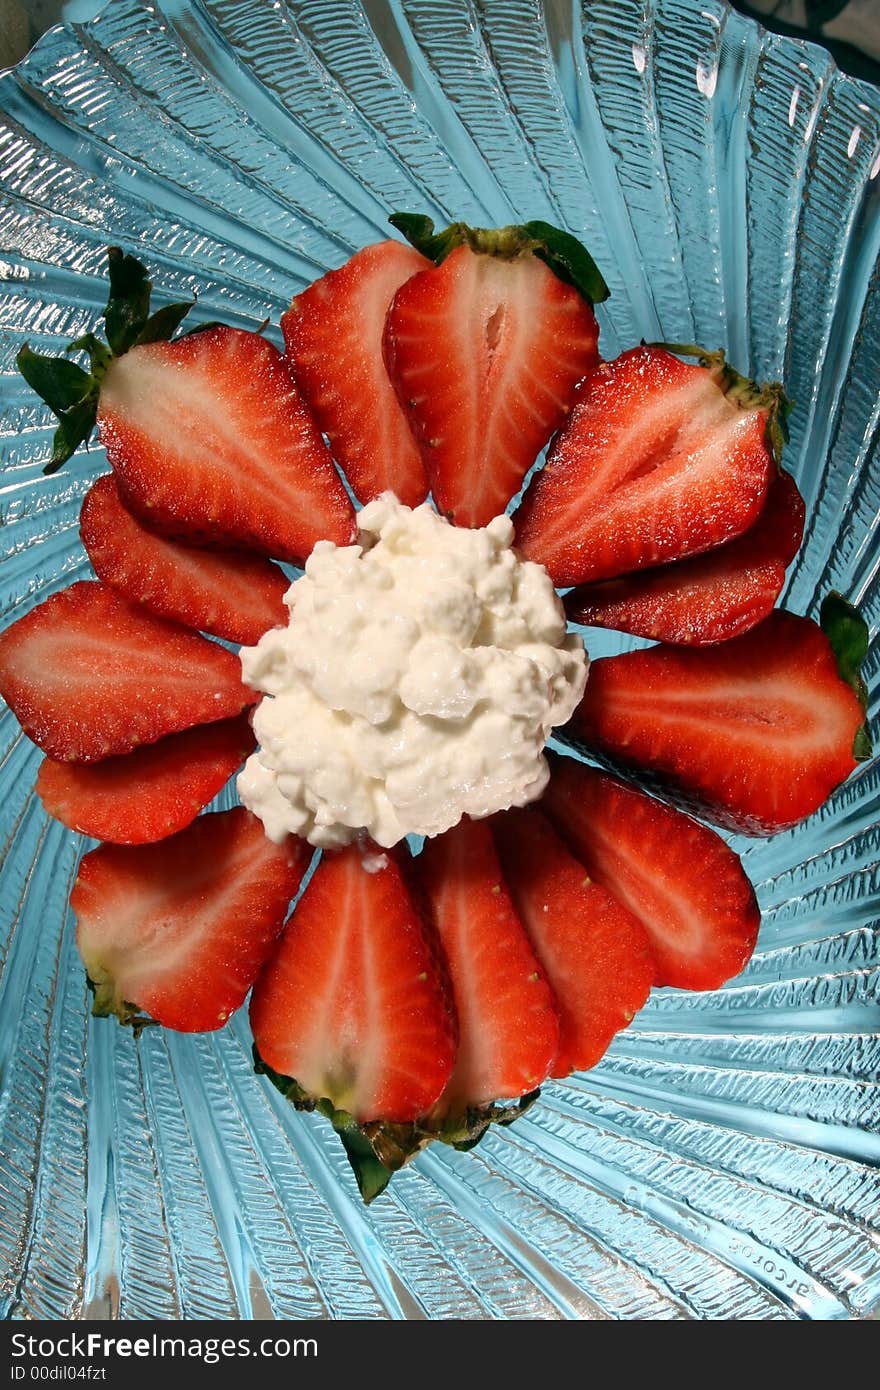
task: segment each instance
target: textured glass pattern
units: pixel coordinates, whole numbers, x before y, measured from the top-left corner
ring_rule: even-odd
[[[79,500],[104,463],[95,445],[55,477],[42,476],[53,425],[12,362],[22,340],[47,351],[93,323],[105,300],[104,248],[110,240],[140,254],[154,270],[160,303],[200,290],[196,315],[251,326],[278,316],[296,290],[359,246],[386,235],[386,213],[398,207],[490,225],[539,217],[566,227],[589,244],[613,291],[600,316],[606,356],[644,337],[722,345],[756,376],[782,376],[796,402],[788,461],[810,506],[807,540],[791,574],[786,601],[811,615],[832,585],[860,603],[874,632],[880,624],[877,541],[880,342],[879,93],[839,74],[821,50],[765,35],[716,0],[458,0],[151,0],[113,0],[96,22],[52,31],[19,67],[0,76],[0,296],[2,603],[8,620],[89,570],[76,533]],[[369,1209],[361,1207],[342,1150],[326,1124],[295,1114],[252,1068],[245,1019],[212,1036],[142,1035],[92,1021],[66,903],[83,843],[44,816],[31,791],[39,757],[7,711],[0,718],[0,1126],[0,1308],[11,1317],[663,1318],[864,1318],[880,1298],[880,984],[877,763],[866,766],[801,828],[767,841],[737,841],[764,910],[758,951],[743,977],[705,997],[660,990],[593,1072],[548,1087],[530,1114],[468,1155],[428,1152]],[[867,673],[877,707],[880,645],[873,641]],[[606,635],[594,651],[618,650],[625,640]]]

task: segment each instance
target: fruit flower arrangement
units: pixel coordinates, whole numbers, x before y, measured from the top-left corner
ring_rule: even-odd
[[[255,1063],[299,1109],[319,1110],[340,1134],[366,1202],[381,1192],[396,1169],[433,1140],[467,1149],[531,1105],[543,1080],[593,1066],[656,986],[713,990],[744,968],[758,936],[759,906],[735,852],[706,822],[767,836],[809,816],[870,752],[860,667],[868,645],[865,625],[841,595],[827,595],[819,623],[774,608],[804,529],[804,503],[781,462],[789,404],[779,384],[759,386],[737,373],[718,349],[644,343],[603,362],[593,308],[608,292],[591,256],[571,236],[539,221],[490,231],[398,213],[390,221],[406,237],[366,247],[296,297],[282,319],[283,353],[263,336],[213,322],[185,332],[186,303],[150,310],[151,281],[139,261],[111,247],[104,339],[87,332],[58,359],[21,349],[18,367],[59,418],[49,471],[65,463],[96,427],[112,471],[96,481],[82,504],[80,533],[98,581],[77,582],[34,608],[0,635],[0,692],[44,757],[35,787],[49,816],[102,843],[84,855],[70,899],[97,1016],[187,1031],[219,1029],[249,995]],[[403,837],[375,844],[350,821],[334,842],[310,795],[315,834],[278,833],[245,806],[201,814],[256,747],[263,707],[230,643],[250,652],[289,621],[291,563],[315,578],[338,548],[359,564],[357,502],[393,497],[407,516],[428,497],[450,525],[488,535],[523,484],[509,566],[565,590],[557,621],[616,629],[655,644],[593,662],[583,694],[529,789],[486,814],[454,816],[415,853]],[[486,661],[493,642],[476,635],[471,645]],[[452,620],[438,598],[438,629]],[[548,442],[547,464],[528,476]]]

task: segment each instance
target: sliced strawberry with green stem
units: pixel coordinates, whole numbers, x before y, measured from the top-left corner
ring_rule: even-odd
[[[150,1020],[184,1032],[216,1030],[240,1006],[275,941],[312,854],[311,846],[292,836],[279,846],[268,840],[258,819],[241,807],[203,815],[175,836],[154,844],[136,846],[104,845],[84,856],[70,899],[77,921],[76,942],[94,990],[93,1014],[101,1016],[116,1014],[120,1021],[140,1027]]]
[[[169,342],[191,305],[170,305],[149,315],[151,283],[139,261],[114,247],[108,249],[110,293],[104,317],[109,346],[89,332],[66,349],[87,354],[90,371],[67,359],[34,354],[26,344],[16,358],[20,371],[60,418],[48,471],[58,468],[90,434],[95,423],[126,504],[155,530],[190,543],[224,547],[244,547],[285,560],[302,561],[320,538],[347,545],[355,536],[354,512],[325,444],[278,350],[259,334],[211,323]]]
[[[507,887],[549,981],[557,1003],[560,1024],[559,1047],[550,1075],[563,1078],[573,1071],[589,1069],[600,1060],[616,1033],[627,1026],[646,1000],[655,977],[655,964],[644,928],[619,901],[588,876],[538,807],[506,811],[491,820]]]
[[[435,265],[406,281],[395,295],[388,312],[384,340],[385,362],[420,448],[437,507],[458,525],[480,527],[506,508],[541,449],[569,411],[576,384],[598,361],[596,320],[591,305],[607,296],[607,287],[587,252],[574,238],[541,222],[492,230],[456,223],[435,236],[431,218],[397,213],[390,220]]]
[[[295,298],[281,319],[287,357],[298,385],[357,497],[364,503],[391,489],[404,505],[415,506],[423,501],[429,489],[420,453],[383,362],[382,342],[386,316],[393,296],[404,282],[431,264],[412,247],[390,240],[362,248],[341,267],[321,277]]]
[[[249,1010],[258,1064],[299,1109],[317,1110],[331,1120],[346,1148],[365,1200],[370,1200],[387,1184],[392,1172],[422,1146],[411,1125],[432,1108],[449,1080],[456,1051],[456,1027],[445,969],[434,936],[407,884],[408,872],[398,861],[401,855],[373,853],[365,862],[366,846],[353,846],[324,854],[294,912],[277,949],[255,986]]]
[[[771,612],[784,584],[786,568],[801,543],[805,514],[804,503],[791,476],[781,471],[771,482],[765,504],[755,525],[733,541],[705,553],[669,565],[578,587],[565,596],[566,615],[575,622],[618,630],[672,644],[703,645],[728,640],[752,628]]]
[[[87,762],[113,757],[187,728],[232,717],[258,698],[242,683],[239,659],[223,647],[187,629],[146,612],[101,583],[80,581],[48,598],[0,635],[0,691],[27,734],[51,758]]]
[[[756,522],[778,463],[778,451],[789,405],[778,383],[759,388],[728,367],[721,352],[701,355],[699,366],[685,364],[661,346],[642,346],[596,368],[582,383],[568,421],[553,443],[546,466],[531,481],[515,517],[517,544],[525,557],[543,563],[557,585],[566,586],[596,581],[697,554],[734,539]]]
[[[593,879],[626,908],[646,931],[657,969],[656,983],[691,990],[713,990],[740,972],[750,957],[757,937],[760,915],[754,892],[737,857],[716,833],[677,810],[614,778],[571,758],[551,757],[551,778],[542,804],[558,831]]]
[[[104,315],[107,344],[89,332],[69,344],[65,351],[86,353],[90,371],[67,358],[34,353],[26,343],[20,350],[15,361],[23,376],[59,419],[53,442],[53,454],[43,471],[48,474],[57,471],[90,436],[95,426],[101,382],[114,357],[122,355],[138,342],[150,343],[170,339],[192,308],[195,301],[171,303],[150,314],[152,284],[142,263],[113,245],[107,248],[109,293]]]
[[[124,844],[143,844],[166,838],[188,826],[225,784],[257,744],[247,714],[169,735],[157,742],[96,763],[74,763],[45,759],[40,766],[35,789],[47,813],[73,830],[103,841]]]
[[[593,662],[584,697],[565,733],[616,762],[638,768],[683,794],[706,817],[747,833],[763,835],[789,827],[816,811],[871,750],[864,719],[866,695],[858,668],[867,650],[867,628],[856,612],[837,594],[824,602],[821,627],[809,619],[778,610],[745,635],[711,648],[691,649],[661,645]]]

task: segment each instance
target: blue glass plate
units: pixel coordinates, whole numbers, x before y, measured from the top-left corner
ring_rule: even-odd
[[[43,476],[52,422],[13,369],[20,342],[48,351],[92,324],[105,303],[104,248],[110,240],[138,253],[154,270],[161,302],[199,290],[198,315],[252,327],[278,315],[305,283],[387,232],[386,214],[401,207],[490,226],[539,217],[568,228],[589,245],[613,292],[600,314],[605,356],[644,338],[726,345],[733,361],[759,378],[782,377],[796,402],[788,461],[808,502],[808,534],[787,583],[787,605],[815,615],[821,594],[836,586],[880,626],[877,537],[880,316],[878,187],[880,96],[838,72],[820,49],[765,35],[716,0],[602,1],[534,0],[112,0],[98,21],[52,31],[17,69],[0,76],[0,336],[3,553],[1,601],[8,621],[89,570],[76,533],[79,500],[105,462],[95,446],[54,477]],[[360,1205],[342,1150],[324,1122],[296,1115],[252,1068],[246,1020],[203,1038],[130,1032],[92,1020],[66,902],[84,844],[45,816],[31,792],[38,758],[8,712],[0,716],[0,965],[0,1305],[11,1317],[665,1318],[865,1318],[880,1298],[880,974],[877,763],[863,766],[816,817],[773,840],[737,841],[764,910],[758,952],[742,977],[708,996],[660,990],[594,1071],[548,1087],[529,1115],[470,1154],[426,1153],[368,1210]],[[880,674],[876,640],[866,670],[876,700]]]

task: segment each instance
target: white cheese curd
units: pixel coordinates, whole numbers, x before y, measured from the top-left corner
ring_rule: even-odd
[[[290,611],[289,626],[268,631],[255,647],[240,650],[244,681],[265,694],[253,720],[259,746],[237,779],[241,801],[262,820],[267,836],[277,842],[292,832],[325,849],[347,844],[362,832],[387,849],[411,832],[432,837],[452,827],[465,814],[478,818],[540,797],[549,775],[542,751],[552,728],[567,721],[584,691],[588,662],[581,638],[567,634],[562,606],[542,565],[520,561],[511,548],[514,526],[502,515],[482,529],[455,528],[426,504],[411,510],[387,492],[360,511],[358,544],[343,547],[320,541],[284,599]]]

